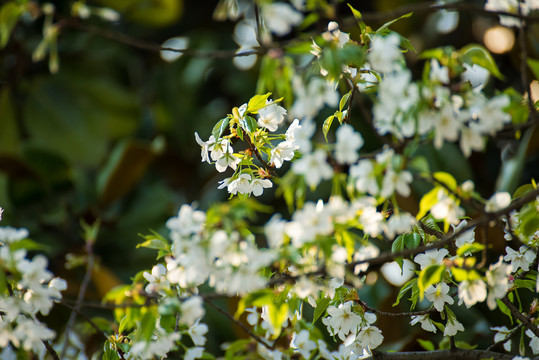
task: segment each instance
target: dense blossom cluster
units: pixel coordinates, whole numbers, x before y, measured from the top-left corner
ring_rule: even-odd
[[[47,350],[42,342],[54,340],[56,334],[38,319],[38,315],[48,315],[55,301],[62,300],[61,291],[66,290],[67,284],[65,280],[54,276],[47,268],[48,262],[44,256],[36,255],[30,260],[27,256],[27,251],[19,247],[30,235],[26,229],[18,229],[9,227],[0,227],[0,240],[3,244],[0,248],[0,270],[3,275],[2,290],[0,294],[0,309],[2,313],[0,320],[0,344],[3,359],[15,354],[14,349],[21,348],[43,357]]]

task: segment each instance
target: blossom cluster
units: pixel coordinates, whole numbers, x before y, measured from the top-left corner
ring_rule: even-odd
[[[0,294],[0,310],[2,314],[0,321],[0,346],[5,356],[19,348],[43,357],[46,352],[44,342],[56,339],[56,332],[52,330],[38,318],[39,314],[45,316],[49,314],[55,302],[62,299],[61,291],[67,290],[67,283],[62,278],[56,277],[47,269],[48,261],[44,255],[35,255],[31,260],[27,256],[27,251],[20,246],[24,241],[28,241],[29,231],[23,228],[19,229],[9,227],[0,227],[0,240],[3,245],[0,248],[0,270],[4,275],[3,279],[2,290]]]

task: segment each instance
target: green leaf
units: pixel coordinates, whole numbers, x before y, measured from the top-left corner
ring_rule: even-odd
[[[317,303],[314,313],[312,322],[313,326],[319,318],[324,314],[331,300],[329,297],[325,297],[318,300]]]
[[[534,186],[531,184],[526,184],[521,186],[514,192],[513,196],[513,200],[523,196],[532,191],[535,190]]]
[[[391,250],[395,253],[398,252],[402,251],[404,248],[404,236],[402,235],[400,235],[393,241]]]
[[[217,123],[212,130],[212,135],[214,136],[216,140],[219,139],[224,132],[227,128],[230,120],[228,117],[222,119],[218,122]]]
[[[529,66],[532,71],[534,75],[536,80],[539,80],[539,60],[528,58],[527,61],[528,66]]]
[[[256,95],[251,98],[248,103],[246,111],[250,113],[255,113],[260,109],[265,107],[267,99],[271,96],[271,92],[270,92],[263,95]]]
[[[408,234],[404,235],[404,245],[407,247],[405,248],[413,249],[420,245],[421,237],[418,233],[410,233],[412,234]]]
[[[331,115],[324,121],[323,126],[323,132],[326,142],[328,141],[327,139],[327,135],[331,126],[333,120],[335,116],[333,115]]]
[[[486,247],[482,244],[478,243],[473,242],[475,243],[467,243],[458,248],[457,253],[458,256],[462,256],[467,253],[473,253],[481,251]]]
[[[136,248],[140,248],[140,247],[153,249],[158,250],[170,250],[170,246],[167,242],[157,238],[153,237],[148,237],[144,242],[137,244]]]
[[[417,284],[417,279],[415,278],[412,279],[407,282],[407,283],[402,286],[397,296],[397,298],[395,302],[392,306],[396,306],[400,303],[400,299],[403,297],[406,292],[413,288],[414,285]]]
[[[536,281],[534,280],[522,279],[518,279],[514,281],[517,288],[524,288],[529,290],[533,292],[531,293],[535,293],[536,289]]]
[[[339,105],[339,109],[341,112],[345,108],[349,98],[350,98],[352,91],[349,91],[349,92],[343,95],[340,101]]]
[[[121,358],[120,357],[117,352],[114,348],[110,341],[106,341],[104,345],[104,351],[102,359],[105,360],[118,360]]]
[[[513,318],[511,312],[511,311],[500,299],[496,299],[497,305],[501,312],[508,316],[511,322],[512,325],[513,323]]]
[[[413,12],[411,12],[401,16],[382,25],[376,32],[377,33],[379,33],[385,29],[386,29],[394,23],[402,19],[403,19],[407,18],[413,15]]]
[[[125,316],[124,316],[120,322],[118,329],[118,333],[121,334],[123,333],[126,328],[126,326],[128,323],[128,319],[127,315]]]
[[[258,127],[256,120],[250,116],[245,116],[244,118],[240,119],[239,120],[240,126],[249,134],[253,133]]]
[[[144,313],[140,322],[139,330],[137,333],[137,339],[140,341],[150,341],[152,337],[156,324],[157,319],[156,315],[153,311],[149,310]]]
[[[459,50],[459,54],[461,55],[462,61],[470,65],[476,64],[488,70],[492,74],[498,78],[504,81],[504,77],[499,70],[492,56],[488,50],[482,46],[477,44],[469,44]]]
[[[0,12],[0,49],[6,46],[9,40],[11,34],[20,17],[24,13],[24,8],[22,5],[18,5],[13,2],[7,2],[1,7]]]
[[[425,290],[431,285],[438,283],[442,280],[443,275],[445,271],[445,265],[433,264],[422,270],[421,271],[418,277],[418,282],[419,294],[420,300],[423,300]]]
[[[430,210],[438,201],[438,193],[441,188],[442,190],[442,188],[438,186],[436,187],[435,187],[427,193],[421,198],[419,206],[419,210],[416,216],[416,219],[419,220],[425,216]]]
[[[436,172],[433,174],[433,178],[437,181],[443,184],[452,191],[456,191],[457,186],[457,182],[455,178],[450,173],[444,172]]]
[[[433,351],[435,350],[435,346],[434,345],[431,341],[427,340],[417,339],[418,342],[423,349],[427,351]]]
[[[468,278],[468,271],[464,269],[455,267],[453,266],[451,269],[452,274],[455,280],[458,282],[466,281]]]

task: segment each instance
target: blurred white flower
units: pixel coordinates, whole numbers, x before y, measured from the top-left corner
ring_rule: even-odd
[[[160,55],[163,60],[167,62],[173,62],[178,59],[183,55],[183,51],[188,47],[189,39],[186,37],[174,37],[165,41],[161,46],[162,50],[160,51]]]

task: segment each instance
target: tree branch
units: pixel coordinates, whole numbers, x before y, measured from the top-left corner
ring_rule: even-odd
[[[456,350],[441,350],[418,352],[389,352],[385,353],[381,352],[377,352],[367,359],[378,360],[480,360],[484,359],[499,360],[512,360],[515,356],[484,350],[454,349]],[[533,359],[538,360],[538,358]]]
[[[508,307],[511,312],[512,315],[522,323],[523,323],[526,328],[530,330],[538,337],[539,337],[539,328],[532,323],[528,317],[527,317],[518,310],[507,297],[502,298],[501,301]]]
[[[254,333],[245,325],[232,316],[232,315],[218,306],[210,300],[206,298],[204,300],[207,304],[211,306],[226,317],[235,324],[237,325],[243,330],[251,337],[260,344],[269,350],[273,350],[273,347],[268,344],[264,340]]]

